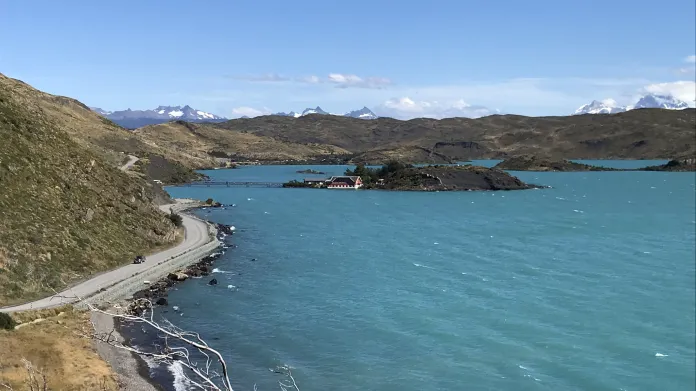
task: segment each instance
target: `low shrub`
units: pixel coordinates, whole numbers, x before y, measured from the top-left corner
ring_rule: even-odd
[[[169,218],[173,224],[177,227],[181,227],[183,223],[183,219],[182,218],[179,214],[173,213],[172,212],[169,216]]]
[[[8,314],[0,312],[0,329],[11,330],[15,328],[16,324],[15,320]]]

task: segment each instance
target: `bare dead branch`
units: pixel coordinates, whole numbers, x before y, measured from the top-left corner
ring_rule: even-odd
[[[147,351],[130,345],[117,336],[113,328],[108,332],[98,332],[95,324],[91,322],[92,328],[90,332],[82,331],[79,335],[131,352],[143,357],[148,357],[159,363],[178,364],[189,370],[191,376],[185,371],[183,375],[192,387],[206,391],[233,391],[229,376],[228,367],[221,353],[212,347],[201,337],[199,333],[183,330],[165,318],[161,322],[155,321],[152,301],[145,299],[137,299],[130,305],[142,309],[138,314],[134,311],[114,312],[103,310],[75,295],[74,300],[83,302],[92,313],[104,314],[116,320],[146,325],[154,329],[160,334],[163,345],[152,351]],[[276,368],[275,372],[283,374],[287,379],[278,382],[282,391],[300,391],[291,370],[287,364]],[[206,359],[204,365],[200,366],[191,355],[189,348],[193,348]],[[43,377],[44,389],[33,388],[29,391],[48,391],[45,385],[47,380],[41,371],[37,372]],[[170,346],[170,341],[177,342],[185,346]],[[215,367],[220,367],[221,373],[216,372]],[[221,385],[214,381],[220,379]],[[257,391],[257,387],[255,383],[253,389]],[[114,308],[121,309],[116,304]]]
[[[287,379],[279,381],[279,385],[282,391],[289,391],[291,390],[300,391],[300,390],[292,373],[291,367],[288,365],[277,366],[274,372],[284,374],[287,378]]]

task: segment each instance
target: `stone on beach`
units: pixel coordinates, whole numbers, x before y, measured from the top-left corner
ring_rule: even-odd
[[[188,275],[184,273],[179,271],[179,272],[170,273],[167,277],[171,280],[178,281],[183,281],[187,279],[188,277]]]

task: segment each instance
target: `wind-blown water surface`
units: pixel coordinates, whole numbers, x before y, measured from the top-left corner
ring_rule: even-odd
[[[267,369],[282,364],[291,365],[303,391],[320,390],[694,390],[695,340],[695,187],[694,173],[594,172],[590,173],[515,173],[528,182],[554,186],[550,189],[509,192],[442,192],[438,193],[242,188],[170,188],[174,197],[212,198],[237,207],[199,212],[202,216],[238,227],[232,241],[238,245],[217,262],[219,286],[207,286],[207,279],[189,280],[170,293],[169,303],[179,306],[184,315],[173,318],[182,327],[197,330],[226,354],[237,389],[277,390],[279,377]],[[214,179],[281,181],[309,176],[295,173],[297,165],[208,172]],[[344,167],[314,167],[338,175]]]

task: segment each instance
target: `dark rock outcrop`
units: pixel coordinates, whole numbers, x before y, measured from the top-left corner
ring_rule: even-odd
[[[490,168],[466,165],[468,166],[432,166],[407,168],[396,172],[384,178],[383,182],[370,186],[370,188],[393,190],[439,191],[466,191],[489,190],[519,190],[539,188],[538,186],[525,183],[518,178],[509,174],[504,171]]]
[[[199,277],[211,275],[212,270],[212,264],[225,253],[221,251],[208,255],[195,264],[189,266],[182,271],[171,273],[164,279],[148,284],[146,288],[136,292],[133,296],[133,300],[129,305],[129,313],[139,315],[149,308],[147,305],[148,301],[137,299],[146,299],[159,305],[168,305],[167,297],[169,289],[175,285],[185,280],[180,278],[181,276],[192,277]]]
[[[300,170],[296,171],[296,173],[305,174],[310,174],[323,175],[327,173],[311,169],[307,169],[305,170]]]

